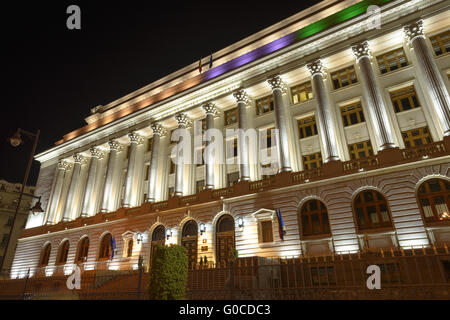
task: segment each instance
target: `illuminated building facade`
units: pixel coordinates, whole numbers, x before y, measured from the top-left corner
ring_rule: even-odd
[[[35,156],[42,165],[35,193],[41,195],[46,211],[40,215],[31,215],[19,241],[11,273],[12,278],[23,277],[30,268],[32,274],[70,273],[74,262],[86,270],[136,268],[141,255],[148,267],[154,245],[175,243],[186,246],[190,264],[195,264],[202,258],[219,263],[230,258],[236,248],[240,256],[285,257],[336,254],[383,248],[417,248],[447,245],[450,241],[450,100],[449,96],[450,80],[450,14],[447,2],[439,0],[395,0],[337,1],[329,0],[318,4],[214,54],[214,66],[208,70],[209,58],[202,59],[206,72],[200,74],[195,63],[107,105],[93,108],[85,126],[66,135],[51,149]],[[270,152],[277,154],[277,167],[268,175],[249,142],[236,136],[226,142],[232,151],[230,158],[220,152],[206,152],[203,163],[178,165],[171,161],[171,133],[179,127],[194,131],[199,124],[204,129],[217,129],[224,133],[228,129],[278,130],[278,139],[268,134],[265,142]],[[276,209],[281,211],[285,227],[284,239],[280,238]],[[117,247],[111,260],[111,237],[115,238]],[[250,160],[240,164],[231,162],[236,158]]]

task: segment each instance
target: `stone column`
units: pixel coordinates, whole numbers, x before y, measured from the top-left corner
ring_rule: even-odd
[[[206,135],[207,139],[205,150],[205,189],[214,189],[214,169],[215,163],[214,152],[207,147],[212,143],[209,141],[211,139],[211,135],[209,134],[208,130],[214,129],[214,118],[218,113],[218,111],[214,104],[210,103],[207,103],[202,106],[206,113],[206,129],[207,129]]]
[[[49,209],[49,214],[47,220],[47,224],[50,225],[54,224],[58,208],[60,202],[61,194],[63,186],[65,172],[69,169],[70,166],[71,165],[64,161],[58,161],[55,176],[55,186],[53,192]]]
[[[340,161],[337,148],[337,140],[335,134],[335,130],[331,115],[331,107],[326,94],[325,86],[323,81],[324,69],[320,60],[318,60],[306,65],[312,76],[312,85],[317,105],[317,116],[318,128],[321,134],[320,137],[322,141],[324,152],[323,158],[325,163],[332,161]]]
[[[177,151],[177,162],[175,169],[175,196],[182,196],[183,194],[184,167],[185,163],[183,158],[184,150],[181,152]],[[186,114],[180,113],[175,116],[175,118],[178,123],[178,129],[185,129],[189,126],[191,122],[188,118]],[[183,142],[183,138],[180,134],[178,143],[176,148],[180,147]]]
[[[279,172],[292,171],[290,161],[289,150],[289,146],[288,141],[289,141],[286,123],[286,117],[284,108],[283,95],[286,91],[286,87],[282,80],[279,76],[275,76],[267,80],[273,92],[276,130],[277,128],[279,132],[279,141],[277,141],[277,146],[279,153],[280,157],[279,162]]]
[[[439,70],[434,60],[433,56],[426,43],[423,27],[423,22],[420,20],[415,23],[404,27],[405,36],[412,48],[413,48],[418,61],[418,67],[425,80],[426,81],[422,84],[428,93],[432,101],[432,106],[440,122],[445,137],[450,136],[450,100],[449,93]]]
[[[123,208],[127,208],[131,207],[132,203],[132,198],[133,192],[135,192],[134,188],[135,178],[136,158],[136,154],[138,145],[142,144],[144,140],[142,136],[141,136],[135,132],[131,132],[128,136],[130,140],[130,151],[129,156],[126,176],[125,193],[123,203]]]
[[[72,175],[71,180],[69,187],[67,199],[64,210],[63,217],[63,221],[70,221],[74,207],[76,203],[76,196],[81,170],[81,166],[86,163],[86,159],[80,154],[76,154],[72,157],[74,158],[74,163]]]
[[[165,135],[167,131],[159,124],[155,123],[150,126],[153,132],[153,138],[151,154],[151,160],[149,168],[148,193],[146,201],[151,202],[156,202],[156,187],[158,171],[158,167],[160,142],[160,138]]]
[[[239,128],[238,141],[238,152],[240,164],[240,180],[245,181],[250,181],[249,155],[249,148],[247,139],[245,137],[245,133],[248,127],[247,122],[247,114],[246,109],[250,101],[249,97],[245,91],[241,89],[233,93],[234,98],[236,99],[238,111],[238,124]]]
[[[105,183],[101,209],[102,212],[109,212],[111,208],[110,207],[111,199],[113,191],[113,184],[115,168],[117,160],[117,153],[122,150],[122,146],[115,140],[108,141],[110,147],[110,151],[107,170],[106,179]]]
[[[361,71],[361,80],[364,92],[367,102],[367,106],[371,116],[378,140],[380,143],[380,150],[397,147],[394,142],[394,138],[388,117],[386,107],[382,98],[381,92],[375,80],[375,76],[371,64],[369,55],[370,53],[370,49],[367,42],[362,43],[352,47],[353,54],[354,54]]]
[[[100,149],[96,148],[90,148],[91,158],[87,183],[83,201],[83,204],[81,214],[82,217],[87,217],[93,214],[90,209],[93,205],[92,198],[96,181],[97,170],[98,164],[98,160],[102,159],[104,155]]]

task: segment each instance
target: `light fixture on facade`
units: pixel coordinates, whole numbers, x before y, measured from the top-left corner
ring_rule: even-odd
[[[143,237],[141,233],[137,233],[137,238],[136,236],[137,244],[140,244],[141,241],[143,241]]]
[[[166,232],[166,236],[167,240],[172,236],[172,232],[171,229],[167,229]]]
[[[244,226],[244,222],[242,218],[240,216],[238,219],[238,224],[239,228],[243,228]]]
[[[357,171],[362,172],[364,171],[364,168],[361,168]]]
[[[450,215],[449,213],[444,211],[444,212],[441,213],[439,219],[440,220],[446,220],[450,219]]]
[[[202,234],[206,231],[206,227],[204,223],[201,223],[200,226],[200,235],[204,235]]]

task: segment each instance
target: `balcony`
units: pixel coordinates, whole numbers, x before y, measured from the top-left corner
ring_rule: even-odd
[[[361,159],[352,160],[344,162],[338,161],[333,161],[323,164],[322,167],[298,172],[283,172],[258,181],[240,181],[232,186],[216,190],[206,189],[196,194],[179,197],[173,197],[165,201],[154,203],[145,203],[138,207],[126,209],[122,207],[115,212],[105,214],[101,212],[94,216],[86,218],[80,217],[73,221],[60,223],[53,225],[47,225],[30,229],[26,229],[22,231],[21,237],[26,237],[80,227],[123,218],[129,215],[137,216],[155,212],[166,211],[183,207],[216,202],[226,198],[231,198],[274,189],[334,178],[350,174],[357,174],[363,171],[368,171],[421,161],[427,159],[437,158],[450,155],[450,137],[446,137],[443,141],[436,142],[426,145],[401,150],[397,148],[382,150],[376,155]]]

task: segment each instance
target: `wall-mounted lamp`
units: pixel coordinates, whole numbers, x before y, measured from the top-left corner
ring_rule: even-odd
[[[137,238],[136,236],[137,244],[140,244],[141,241],[143,241],[143,237],[141,233],[137,233]]]
[[[201,223],[200,226],[200,235],[204,235],[202,234],[206,231],[206,227],[204,223]]]
[[[244,222],[242,218],[240,216],[238,219],[238,224],[239,228],[243,228],[244,226]]]
[[[171,229],[167,229],[166,232],[166,236],[167,240],[172,236],[172,232]]]

